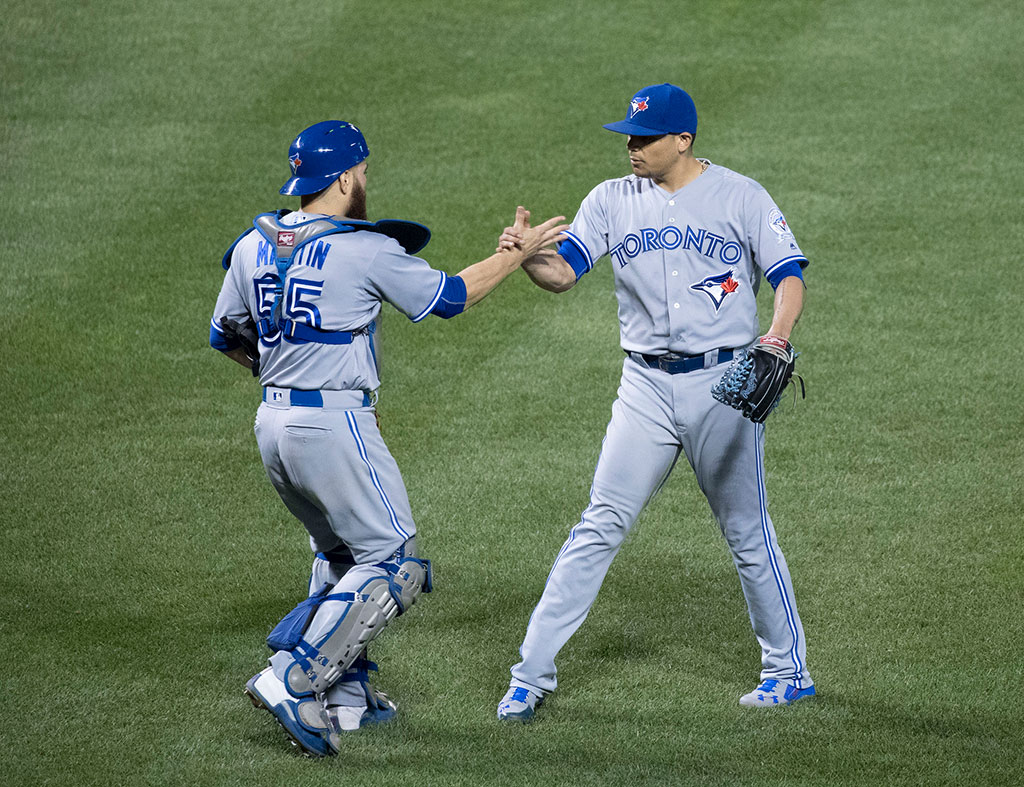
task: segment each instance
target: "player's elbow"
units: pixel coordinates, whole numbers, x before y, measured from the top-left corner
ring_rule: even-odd
[[[240,346],[238,342],[231,341],[218,326],[216,323],[211,323],[211,327],[209,337],[209,343],[210,347],[221,352],[226,354]]]
[[[576,284],[577,280],[575,276],[563,277],[558,278],[534,276],[530,275],[530,279],[540,288],[553,293],[560,293],[568,291]]]
[[[549,288],[550,292],[562,293],[567,291],[574,287],[578,280],[574,276],[556,283]]]
[[[562,293],[572,288],[589,267],[586,260],[577,248],[566,242],[560,248],[567,252],[568,259],[561,252],[540,255],[524,263],[522,267],[529,277],[538,287],[554,293]]]
[[[565,263],[557,264],[549,264],[530,266],[523,265],[523,269],[534,284],[542,289],[556,293],[562,293],[572,288],[578,280],[578,276],[572,267]]]

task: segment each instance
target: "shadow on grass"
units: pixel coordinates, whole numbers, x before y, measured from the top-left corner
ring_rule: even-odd
[[[724,559],[721,566],[706,566],[689,573],[680,573],[675,558],[668,555],[643,561],[643,575],[631,580],[620,578],[606,584],[587,621],[562,652],[579,661],[598,661],[606,665],[602,670],[632,670],[645,662],[674,668],[683,674],[691,674],[698,680],[745,684],[756,680],[760,669],[760,649],[751,629],[737,575],[731,563]]]

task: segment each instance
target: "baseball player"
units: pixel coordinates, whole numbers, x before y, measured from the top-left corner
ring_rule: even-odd
[[[320,757],[337,752],[342,734],[394,716],[396,704],[370,684],[365,645],[431,587],[430,563],[419,556],[413,519],[403,479],[376,426],[375,406],[379,384],[379,330],[383,300],[417,323],[432,314],[449,319],[480,301],[529,255],[564,236],[560,216],[524,232],[520,248],[496,253],[451,277],[414,255],[429,241],[429,229],[409,221],[367,221],[365,204],[368,148],[362,133],[348,122],[322,121],[297,136],[288,151],[292,174],[280,193],[301,196],[300,210],[260,214],[223,257],[226,273],[211,323],[210,344],[259,375],[263,393],[254,428],[266,473],[285,505],[305,525],[314,554],[309,594],[270,634],[271,664],[247,682],[246,691],[255,706],[270,711],[302,752]]]
[[[588,614],[613,559],[644,505],[665,481],[682,452],[689,461],[731,551],[762,655],[761,683],[738,700],[746,707],[782,706],[816,694],[805,660],[805,643],[790,576],[768,512],[763,456],[764,427],[712,398],[711,389],[723,375],[724,364],[756,341],[758,330],[755,296],[762,275],[775,290],[774,316],[766,341],[786,344],[803,306],[805,258],[777,205],[757,182],[692,154],[698,119],[692,98],[678,86],[663,84],[643,88],[631,99],[625,120],[604,126],[625,136],[632,174],[600,183],[584,200],[563,243],[530,257],[521,267],[539,287],[559,293],[570,288],[606,254],[614,272],[624,358],[621,382],[594,476],[589,505],[557,555],[540,600],[531,617],[509,687],[496,712],[501,720],[529,720],[542,699],[556,688],[555,657]],[[512,247],[529,226],[529,213],[521,210],[501,239],[499,248]]]

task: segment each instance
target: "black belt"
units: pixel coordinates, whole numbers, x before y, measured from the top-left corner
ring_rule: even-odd
[[[630,357],[647,368],[656,369],[672,374],[686,373],[710,367],[732,360],[735,352],[731,349],[719,349],[698,355],[686,355],[671,353],[660,355],[650,355],[633,352],[629,353]]]

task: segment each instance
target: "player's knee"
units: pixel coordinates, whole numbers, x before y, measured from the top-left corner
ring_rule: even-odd
[[[346,573],[357,565],[354,557],[346,545],[342,544],[333,549],[316,552],[313,559],[309,588],[310,596],[325,583],[336,585]]]
[[[414,603],[421,593],[429,593],[432,589],[432,576],[431,561],[418,557],[415,536],[409,539],[392,555],[388,559],[377,564],[377,567],[387,572],[390,591],[399,607],[399,614],[403,613]]]
[[[619,547],[635,521],[635,516],[620,507],[603,503],[592,503],[584,513],[581,522],[575,529],[578,535],[587,534],[589,542],[602,547],[615,549]]]

